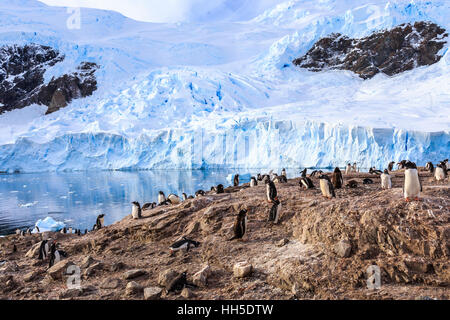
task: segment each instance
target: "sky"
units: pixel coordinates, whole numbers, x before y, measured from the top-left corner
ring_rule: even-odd
[[[254,17],[283,0],[38,0],[48,5],[54,5],[76,7],[85,7],[117,11],[130,18],[141,21],[154,22],[203,22],[209,20],[244,20]]]

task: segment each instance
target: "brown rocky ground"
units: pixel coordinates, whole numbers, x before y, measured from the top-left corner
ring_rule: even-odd
[[[337,199],[329,200],[322,198],[319,189],[305,191],[300,188],[296,178],[277,186],[283,206],[281,221],[277,226],[266,222],[269,208],[265,201],[265,187],[230,187],[221,195],[211,194],[170,207],[161,207],[143,212],[143,219],[135,221],[128,217],[115,224],[80,237],[55,233],[50,235],[68,253],[69,257],[48,271],[47,263],[25,256],[32,246],[40,241],[42,235],[21,236],[15,235],[0,239],[0,299],[144,299],[144,288],[154,288],[146,291],[145,298],[158,297],[164,274],[170,279],[170,270],[177,272],[187,271],[189,280],[208,263],[212,269],[206,285],[194,289],[189,293],[162,293],[162,299],[439,299],[450,299],[450,271],[449,267],[450,245],[450,182],[436,182],[429,173],[421,172],[424,189],[421,201],[406,203],[402,196],[403,173],[398,171],[393,174],[393,190],[381,190],[379,178],[368,174],[356,173],[343,177],[347,181],[353,178],[360,183],[357,189],[337,189]],[[249,230],[243,240],[228,241],[237,212],[243,207],[249,208]],[[170,256],[168,246],[183,235],[201,241],[200,247]],[[80,290],[67,290],[65,269],[72,263],[80,267],[82,276]],[[366,270],[372,264],[381,268],[381,290],[366,289]],[[246,278],[235,278],[232,273],[234,264],[245,260],[253,265],[253,272]],[[372,185],[361,185],[364,177],[370,177],[376,182]],[[18,252],[11,252],[15,243]]]

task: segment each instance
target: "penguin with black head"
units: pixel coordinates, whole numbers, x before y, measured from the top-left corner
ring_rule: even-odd
[[[268,221],[272,221],[275,224],[277,224],[279,220],[281,211],[281,203],[279,199],[278,199],[276,186],[275,186],[274,182],[269,179],[265,182],[266,186],[266,190],[267,202],[272,205],[272,206],[269,212],[269,216]]]
[[[250,187],[255,187],[259,184],[258,183],[256,178],[252,176],[250,182]]]
[[[383,174],[381,176],[381,185],[382,189],[391,189],[392,187],[391,177],[388,169],[385,169]]]
[[[326,198],[331,199],[336,197],[335,191],[332,183],[330,179],[327,175],[321,175],[320,177],[319,175],[320,186],[321,192],[322,190],[322,195]]]
[[[412,198],[417,201],[419,200],[420,194],[422,190],[422,186],[418,172],[416,164],[410,161],[406,161],[404,165],[405,171],[405,178],[404,182],[403,191],[406,202],[410,202]]]
[[[446,164],[443,162],[439,162],[441,163],[437,164],[435,171],[435,175],[434,175],[436,180],[439,181],[440,181],[444,180],[447,176],[447,171]]]
[[[344,183],[343,177],[341,171],[338,167],[336,167],[333,172],[331,181],[335,189],[341,189]]]
[[[391,161],[388,165],[388,166],[387,170],[391,172],[392,172],[395,164],[395,161]]]
[[[132,203],[132,212],[131,214],[133,219],[141,219],[142,217],[142,210],[140,205],[139,202],[135,201],[133,202]]]
[[[176,252],[185,249],[187,253],[190,249],[192,247],[197,247],[201,244],[199,243],[201,242],[195,241],[184,236],[179,240],[178,240],[169,247],[170,251],[170,255],[172,256],[174,252]]]
[[[428,172],[433,173],[434,171],[434,166],[432,162],[427,162],[425,167]]]
[[[234,177],[233,183],[234,187],[240,186],[239,185],[239,174],[236,174]]]
[[[234,224],[233,229],[234,234],[232,238],[228,240],[231,241],[237,239],[242,239],[244,236],[247,229],[248,222],[247,215],[247,211],[246,209],[242,209],[239,213]]]

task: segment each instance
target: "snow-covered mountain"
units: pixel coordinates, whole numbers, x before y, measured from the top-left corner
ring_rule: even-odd
[[[450,89],[448,35],[441,35],[430,40],[444,42],[429,65],[417,64],[391,76],[381,73],[365,80],[350,70],[325,69],[317,73],[295,65],[292,61],[306,55],[322,39],[338,33],[350,39],[358,39],[393,29],[403,23],[430,22],[449,32],[450,2],[443,0],[428,1],[308,0],[283,2],[259,14],[251,14],[251,6],[247,4],[245,15],[225,21],[203,15],[189,23],[148,23],[134,21],[115,12],[81,8],[79,29],[73,27],[72,20],[77,12],[60,7],[51,7],[34,0],[5,0],[0,3],[0,46],[23,46],[32,44],[49,47],[64,56],[63,60],[46,67],[43,86],[71,74],[83,63],[92,63],[98,66],[95,72],[96,90],[90,95],[76,96],[68,106],[46,115],[47,107],[35,104],[0,114],[0,171],[19,171],[23,172],[55,170],[238,167],[328,167],[356,161],[363,167],[376,166],[383,169],[388,162],[408,158],[422,164],[447,158],[450,153]]]

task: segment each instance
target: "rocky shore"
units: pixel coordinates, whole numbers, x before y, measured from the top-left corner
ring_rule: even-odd
[[[356,189],[345,188],[336,190],[337,199],[329,200],[321,196],[318,179],[313,178],[316,189],[304,190],[299,186],[299,178],[276,184],[283,208],[280,222],[276,225],[267,222],[269,208],[265,200],[265,185],[250,188],[248,184],[226,188],[224,194],[208,193],[202,197],[185,201],[175,206],[165,206],[143,211],[143,219],[132,220],[131,215],[112,225],[82,236],[54,233],[49,234],[69,256],[48,270],[48,263],[37,260],[37,247],[42,235],[16,235],[0,238],[0,299],[450,299],[450,187],[448,178],[443,182],[436,182],[430,173],[421,170],[423,192],[420,201],[406,203],[402,195],[403,171],[392,172],[393,189],[381,190],[379,177],[362,172],[344,175],[345,183],[352,179],[359,181]],[[229,241],[236,215],[242,207],[248,210],[248,230],[243,240]],[[199,247],[169,255],[169,246],[183,235],[200,242]],[[168,293],[163,289],[182,272],[186,272],[188,281],[198,287]],[[81,273],[81,287],[69,289],[67,285],[67,270],[70,265],[76,265]],[[369,266],[379,266],[381,285],[377,290],[367,288],[368,270]],[[363,185],[362,180],[369,176],[375,184]]]

